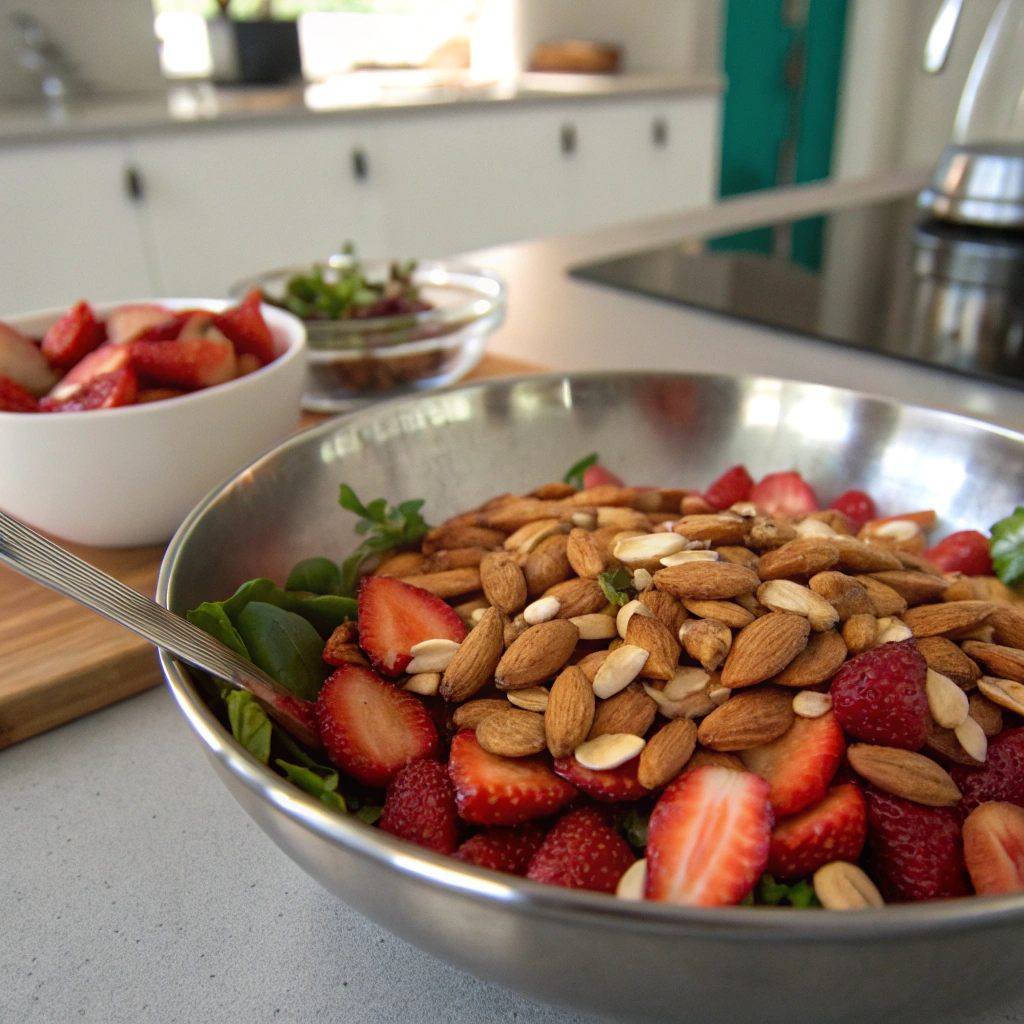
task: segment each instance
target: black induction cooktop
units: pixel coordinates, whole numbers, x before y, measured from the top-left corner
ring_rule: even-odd
[[[923,218],[912,194],[898,199],[829,211],[813,217],[767,224],[726,236],[695,238],[570,269],[574,277],[808,336],[809,341],[839,344],[1024,388],[1024,234],[956,226]]]

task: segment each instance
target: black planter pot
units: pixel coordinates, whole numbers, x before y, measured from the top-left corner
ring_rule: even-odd
[[[301,61],[297,21],[285,21],[261,20],[257,21],[232,21],[232,26],[238,59],[239,81],[248,84],[285,84],[301,77]]]

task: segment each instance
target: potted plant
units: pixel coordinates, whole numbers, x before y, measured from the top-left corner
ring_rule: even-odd
[[[216,0],[220,9],[218,18],[208,24],[209,32],[214,59],[214,76],[216,80],[256,85],[284,84],[302,77],[297,21],[293,20],[278,20],[273,18],[272,0],[261,0],[256,18],[250,19],[233,18],[231,14],[231,0]]]

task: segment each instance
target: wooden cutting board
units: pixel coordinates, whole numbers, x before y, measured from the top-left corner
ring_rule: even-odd
[[[0,565],[0,749],[156,685],[162,680],[154,647],[136,635]],[[60,541],[65,548],[142,593],[153,597],[164,546],[121,550],[93,548]],[[538,372],[542,367],[488,353],[469,379]],[[300,425],[305,427],[324,417],[306,415]]]

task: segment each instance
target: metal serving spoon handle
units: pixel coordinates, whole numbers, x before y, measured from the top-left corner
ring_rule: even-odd
[[[191,665],[250,692],[280,724],[301,741],[316,748],[320,747],[314,705],[288,691],[266,673],[196,626],[60,547],[0,510],[0,562],[38,583],[74,600],[126,628]]]

